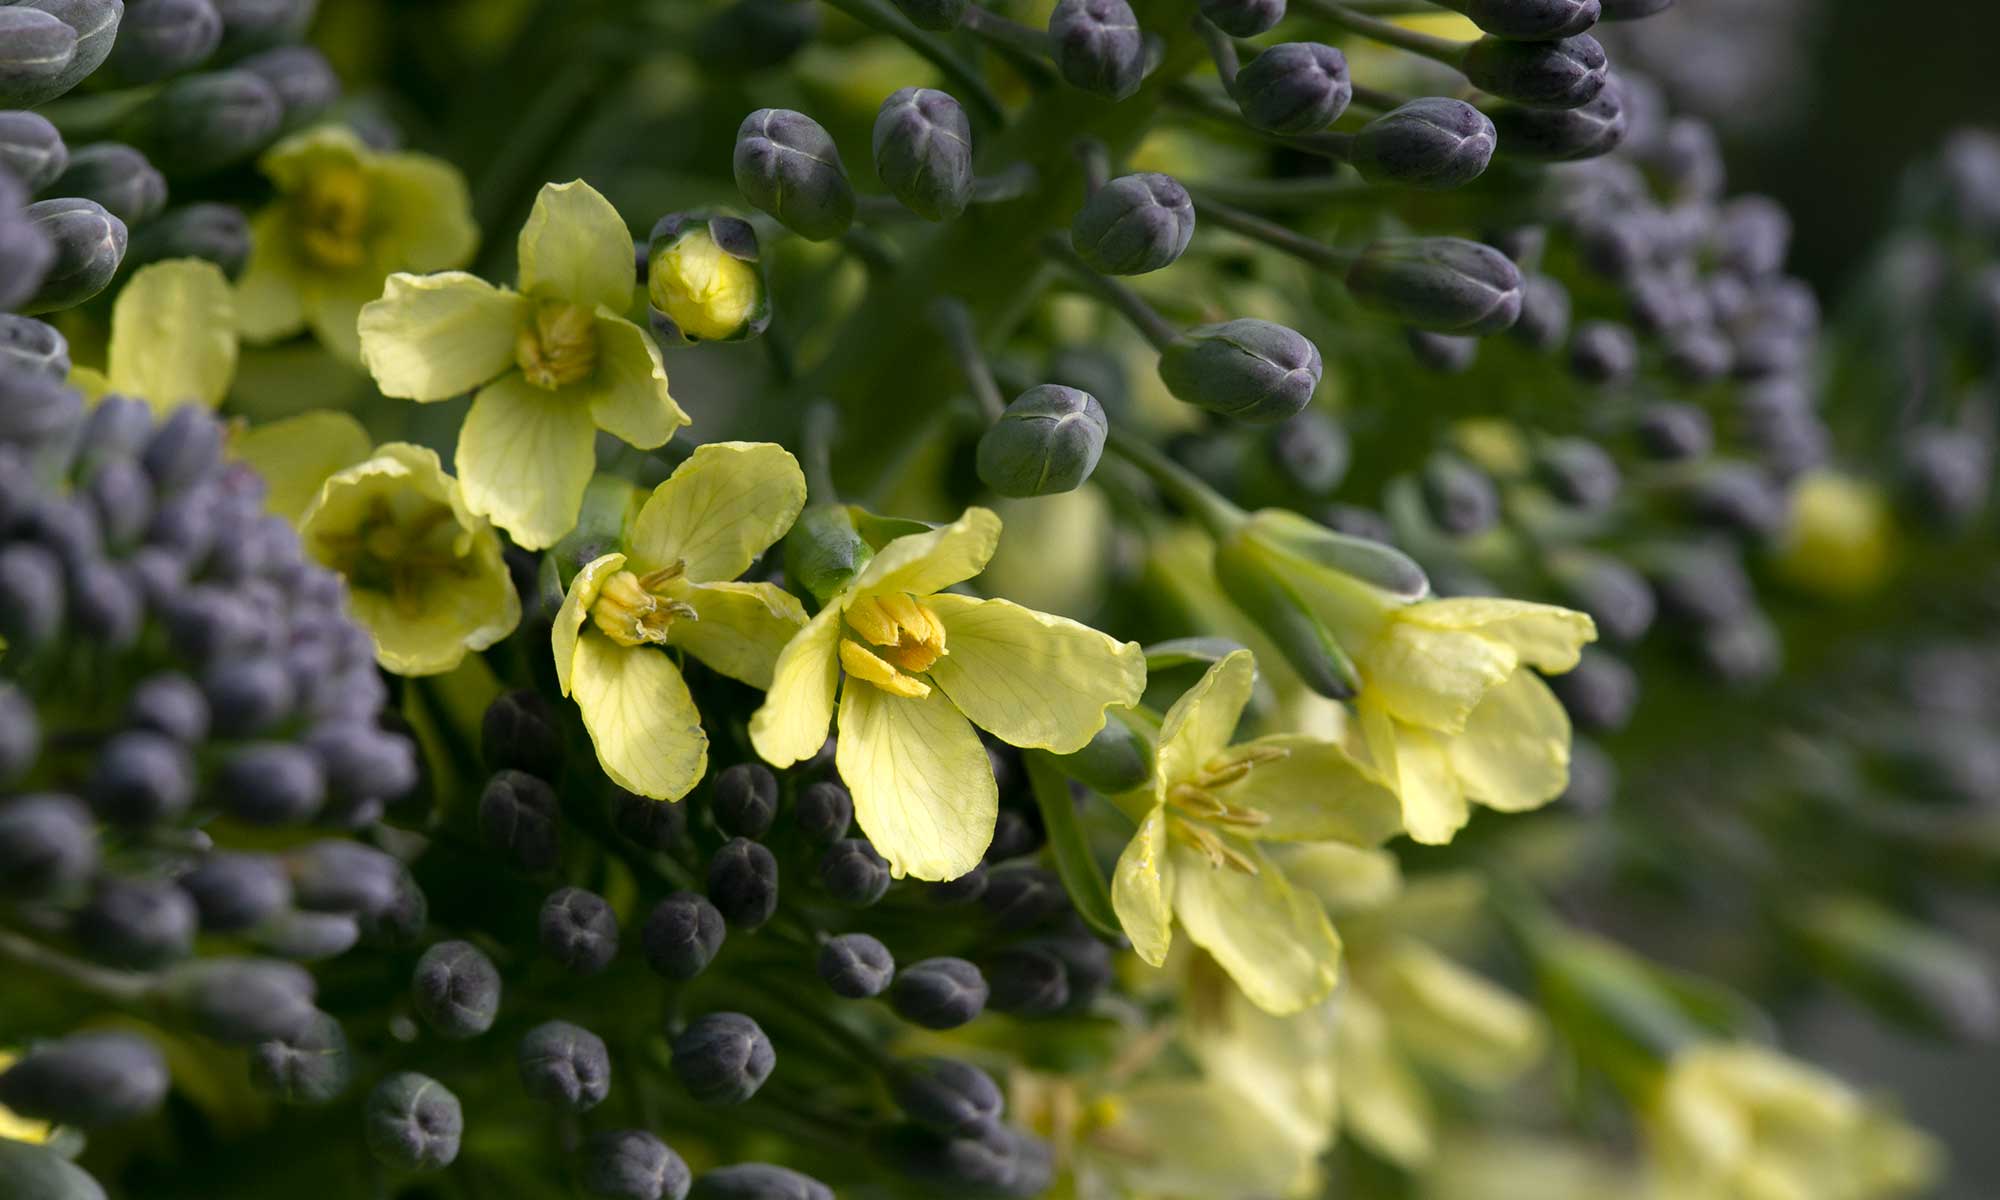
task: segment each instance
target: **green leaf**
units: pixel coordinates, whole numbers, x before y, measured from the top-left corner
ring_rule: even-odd
[[[1060,876],[1078,913],[1096,930],[1115,939],[1124,937],[1123,928],[1114,910],[1105,877],[1089,845],[1065,779],[1043,752],[1029,751],[1023,754],[1029,780],[1043,819],[1046,835]]]

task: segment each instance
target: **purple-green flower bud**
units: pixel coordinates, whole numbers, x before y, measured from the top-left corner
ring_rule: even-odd
[[[1108,431],[1108,421],[1096,398],[1085,392],[1051,383],[1031,388],[1009,404],[1003,416],[981,436],[976,452],[979,478],[1000,495],[1026,498],[1073,491],[1089,478],[1101,456]]]
[[[569,1112],[585,1112],[599,1105],[609,1093],[611,1066],[605,1041],[589,1030],[566,1021],[551,1020],[526,1032],[518,1048],[517,1063],[523,1087],[532,1098]]]
[[[63,81],[78,49],[78,33],[55,15],[35,8],[18,6],[0,9],[0,104],[11,108],[37,105],[61,95],[70,85]]]
[[[126,1032],[80,1033],[33,1048],[0,1075],[0,1104],[21,1117],[89,1128],[131,1121],[154,1111],[165,1098],[170,1082],[165,1062],[150,1042]]]
[[[232,54],[300,40],[311,23],[320,0],[212,0],[224,26],[225,49]]]
[[[385,1166],[405,1170],[434,1170],[450,1165],[457,1157],[464,1128],[463,1110],[457,1097],[441,1083],[425,1075],[405,1071],[385,1077],[370,1094],[365,1107],[365,1140],[373,1156]]]
[[[1270,46],[1240,69],[1229,89],[1246,121],[1254,127],[1274,134],[1299,134],[1323,130],[1345,112],[1353,94],[1345,56],[1337,48],[1314,42],[1289,42]]]
[[[1365,247],[1348,271],[1345,282],[1355,299],[1365,306],[1417,329],[1464,335],[1483,335],[1507,330],[1519,319],[1522,303],[1522,278],[1514,263],[1494,248],[1457,237],[1382,239]]]
[[[689,1195],[689,1200],[834,1200],[834,1192],[824,1184],[795,1170],[763,1163],[740,1163],[711,1170],[698,1179]]]
[[[1477,87],[1503,99],[1531,105],[1564,108],[1580,107],[1598,96],[1606,87],[1608,59],[1601,45],[1587,33],[1550,42],[1521,42],[1488,36],[1466,47],[1461,64],[1462,73]]]
[[[1136,16],[1126,0],[1060,0],[1049,17],[1048,32],[1054,42],[1053,54],[1063,78],[1073,86],[1118,100],[1131,96],[1143,81],[1146,63],[1145,41]]]
[[[964,1025],[978,1016],[985,1008],[989,995],[988,984],[975,965],[961,958],[939,957],[922,960],[905,968],[897,974],[890,991],[892,1005],[903,1018],[927,1029],[944,1030]]]
[[[585,1193],[608,1200],[686,1200],[693,1179],[690,1170],[678,1153],[652,1134],[638,1130],[619,1130],[594,1135],[585,1146],[582,1174]]]
[[[1487,34],[1500,38],[1530,41],[1545,41],[1569,37],[1586,32],[1596,24],[1601,15],[1600,0],[1439,0],[1446,6],[1464,15]]]
[[[69,153],[62,135],[47,118],[37,112],[17,111],[0,111],[0,167],[12,171],[30,194],[46,190],[61,174],[68,163]]]
[[[74,48],[61,68],[47,84],[50,92],[41,99],[46,100],[70,91],[104,63],[118,38],[125,5],[122,0],[18,0],[18,7],[47,13],[58,19],[76,34]],[[0,48],[8,44],[5,34],[0,32]]]
[[[43,200],[27,207],[25,214],[55,248],[54,259],[34,296],[19,310],[30,315],[73,307],[100,293],[112,280],[124,258],[127,242],[126,224],[95,201],[76,197]]]
[[[672,1069],[693,1098],[701,1104],[738,1104],[753,1097],[770,1075],[776,1064],[775,1051],[763,1030],[753,1019],[740,1013],[720,1012],[697,1017],[673,1042]]]
[[[145,0],[129,5],[108,63],[121,80],[131,83],[155,82],[192,69],[206,61],[219,47],[223,34],[223,21],[211,0]]]
[[[1285,17],[1287,0],[1200,0],[1199,5],[1202,15],[1226,33],[1239,38],[1255,37],[1272,29]]]
[[[1170,266],[1187,250],[1197,220],[1193,203],[1184,187],[1171,177],[1160,173],[1140,173],[1114,178],[1090,196],[1071,222],[1071,238],[1077,253],[1094,269],[1108,275],[1138,275]]]
[[[1460,187],[1483,174],[1495,151],[1497,136],[1491,119],[1466,102],[1440,97],[1415,99],[1373,120],[1354,135],[1348,161],[1367,181],[1436,191]]]
[[[889,1077],[890,1090],[898,1107],[913,1121],[937,1133],[953,1136],[973,1136],[997,1127],[1004,1108],[1004,1095],[990,1075],[972,1064],[953,1058],[933,1057],[899,1064]]]
[[[970,201],[974,182],[970,125],[963,109],[951,95],[933,88],[905,87],[885,99],[873,127],[872,146],[877,175],[902,205],[928,220],[937,221],[959,217]]]
[[[308,972],[293,963],[254,959],[200,959],[174,966],[163,978],[160,996],[171,1012],[206,1036],[227,1044],[244,1045],[297,1036],[317,1014],[313,1006],[317,984]]]
[[[1614,83],[1585,105],[1567,110],[1515,104],[1495,105],[1488,113],[1498,136],[1498,149],[1501,154],[1530,161],[1563,162],[1598,157],[1616,149],[1626,137],[1627,121],[1620,89]]]
[[[244,69],[230,69],[182,77],[168,84],[147,109],[149,142],[155,160],[176,176],[207,173],[240,162],[264,148],[281,130],[285,116],[284,102],[275,88],[262,76]]]
[[[239,276],[248,262],[251,247],[248,220],[235,205],[205,202],[172,208],[133,233],[125,262],[131,268],[170,258],[200,258],[215,264],[232,280]]]
[[[843,997],[861,999],[877,996],[889,987],[895,973],[895,963],[889,951],[878,939],[864,933],[851,933],[831,938],[820,950],[816,964],[817,973],[833,992]]]
[[[253,1085],[260,1091],[292,1105],[323,1105],[337,1098],[346,1089],[351,1073],[351,1058],[343,1028],[337,1020],[322,1012],[314,1012],[301,1028],[286,1036],[261,1042],[251,1050],[249,1075]]]
[[[258,75],[270,85],[278,97],[282,110],[282,128],[297,129],[326,113],[340,98],[342,90],[339,78],[323,53],[312,46],[288,45],[273,48],[244,59],[238,65],[239,69]]]
[[[491,1027],[500,1007],[502,984],[498,971],[487,956],[467,941],[444,941],[430,947],[418,961],[412,977],[413,1002],[419,1016],[437,1033],[449,1039],[469,1039],[485,1032]]]
[[[94,822],[88,810],[72,797],[53,794],[31,794],[0,801],[0,896],[21,900],[51,899],[80,888],[97,868],[98,856]]]
[[[1203,409],[1250,423],[1269,424],[1291,418],[1311,401],[1324,367],[1319,351],[1309,339],[1289,328],[1255,318],[1241,319],[1190,329],[1161,353],[1158,370],[1163,383],[1176,398]]]
[[[739,127],[733,157],[734,181],[747,201],[810,241],[824,241],[842,235],[853,222],[854,196],[832,136],[814,119],[792,110],[768,108],[752,112]]]

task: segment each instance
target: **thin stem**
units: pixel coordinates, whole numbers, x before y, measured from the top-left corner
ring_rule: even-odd
[[[1151,445],[1114,424],[1108,434],[1107,449],[1148,476],[1157,487],[1199,520],[1211,535],[1219,540],[1227,536],[1248,519],[1244,512],[1191,473],[1156,450]]]
[[[803,467],[808,483],[809,493],[815,503],[838,503],[839,492],[833,481],[831,469],[831,445],[837,433],[839,416],[836,406],[830,400],[820,399],[812,402],[805,412],[803,424]]]
[[[1051,234],[1042,241],[1043,253],[1067,270],[1081,284],[1098,295],[1117,310],[1157,350],[1163,351],[1179,339],[1179,331],[1130,288],[1095,271],[1076,253],[1065,235]]]
[[[857,225],[849,228],[840,238],[842,246],[859,259],[872,276],[893,273],[900,265],[900,254],[895,245],[865,227]]]
[[[999,100],[975,69],[959,57],[941,40],[917,28],[904,17],[880,0],[824,0],[830,5],[865,25],[897,38],[934,65],[955,87],[954,95],[966,103],[988,124],[998,126],[1006,124],[1004,111]]]
[[[975,177],[971,203],[980,204],[998,203],[1018,199],[1034,191],[1040,183],[1039,173],[1031,162],[1018,161],[991,175]]]
[[[1464,48],[1462,43],[1413,31],[1327,0],[1299,0],[1300,6],[1307,11],[1340,25],[1371,40],[1427,57],[1456,67],[1463,60]]]
[[[1204,16],[1198,15],[1194,18],[1195,28],[1202,38],[1214,62],[1219,77],[1225,88],[1232,88],[1240,68],[1238,43]],[[1252,44],[1249,51],[1254,56],[1258,49]]]
[[[947,296],[936,301],[932,307],[932,319],[944,334],[954,359],[988,423],[998,422],[1005,414],[1005,401],[985,356],[965,304],[956,298]]]
[[[1108,152],[1102,141],[1095,138],[1085,137],[1075,141],[1074,151],[1083,169],[1086,197],[1093,195],[1110,180],[1110,164]]]
[[[1249,133],[1267,142],[1288,147],[1309,154],[1345,163],[1350,158],[1353,135],[1331,131],[1291,136],[1272,134],[1249,125],[1230,102],[1214,95],[1205,89],[1184,81],[1175,84],[1167,91],[1167,99],[1177,106],[1227,124],[1240,132]]]
[[[1352,104],[1378,112],[1387,112],[1401,107],[1410,102],[1409,98],[1356,83],[1352,88]]]
[[[1336,273],[1347,271],[1355,256],[1353,252],[1330,246],[1295,232],[1278,224],[1197,193],[1195,197],[1198,221],[1209,222],[1282,251],[1318,269]]]
[[[1046,62],[1051,57],[1052,45],[1048,33],[1013,20],[975,3],[967,6],[961,22],[962,28],[996,46],[1009,50],[1038,64],[1039,69],[1046,70]]]
[[[1325,204],[1349,201],[1376,201],[1390,198],[1392,192],[1346,176],[1327,174],[1315,176],[1275,180],[1253,179],[1215,179],[1184,182],[1191,194],[1209,197],[1231,204],[1259,207],[1290,208],[1314,208]]]
[[[151,976],[96,967],[10,931],[0,930],[0,959],[53,976],[80,989],[117,1002],[130,1003],[141,1001],[153,991],[157,981]]]

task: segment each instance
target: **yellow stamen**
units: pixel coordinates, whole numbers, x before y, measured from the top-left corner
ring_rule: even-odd
[[[314,170],[295,197],[293,211],[300,245],[308,259],[320,266],[337,270],[358,267],[367,258],[367,229],[369,217],[369,187],[360,169],[345,164]]]
[[[515,359],[528,382],[543,389],[553,390],[585,380],[594,373],[598,361],[594,314],[587,308],[558,301],[544,301],[536,305],[533,317],[516,334]]]
[[[618,571],[606,580],[590,610],[592,623],[615,642],[628,647],[667,642],[674,620],[698,620],[698,614],[688,603],[665,594],[662,589],[682,574],[681,564],[649,573],[643,578],[629,571]]]
[[[1199,824],[1176,818],[1169,822],[1169,833],[1177,840],[1196,849],[1209,859],[1211,866],[1218,869],[1226,867],[1254,877],[1260,873],[1256,863],[1231,846],[1213,831]]]
[[[860,598],[850,604],[845,614],[848,625],[874,648],[876,656],[905,672],[919,673],[929,670],[937,660],[947,654],[945,627],[930,607],[907,595],[898,593]]]
[[[863,680],[894,695],[914,699],[928,696],[931,688],[924,681],[902,673],[898,669],[857,642],[850,639],[843,639],[840,644],[839,655],[842,667],[852,677]]]

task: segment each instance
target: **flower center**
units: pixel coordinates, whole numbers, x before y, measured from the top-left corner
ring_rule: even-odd
[[[668,594],[672,584],[683,576],[684,563],[676,563],[641,576],[630,571],[617,571],[603,585],[590,611],[591,620],[597,628],[619,645],[630,647],[665,643],[674,620],[695,620],[699,617],[691,605]]]
[[[585,380],[595,371],[597,360],[597,345],[594,314],[588,308],[559,301],[542,301],[536,305],[533,315],[518,332],[515,345],[516,362],[529,383],[548,391]]]
[[[307,257],[321,267],[343,269],[359,266],[367,257],[366,235],[369,217],[369,189],[362,171],[350,166],[330,166],[311,173],[295,202],[299,241]]]
[[[1216,867],[1226,866],[1250,875],[1258,874],[1256,864],[1232,847],[1222,835],[1255,829],[1268,824],[1271,818],[1265,811],[1229,801],[1217,793],[1248,777],[1258,766],[1286,758],[1289,752],[1281,747],[1234,747],[1208,760],[1192,777],[1172,783],[1167,792],[1169,836],[1199,850]]]
[[[316,558],[348,579],[350,587],[358,591],[372,591],[390,597],[403,615],[415,617],[428,605],[432,585],[445,575],[463,576],[472,570],[458,547],[460,529],[452,509],[446,504],[397,505],[378,497],[354,527],[344,531],[322,530],[315,535]]]
[[[932,609],[904,593],[861,598],[848,606],[844,615],[851,636],[843,638],[839,650],[841,662],[848,673],[895,695],[916,699],[929,695],[929,685],[915,676],[929,670],[947,652],[945,627]]]

